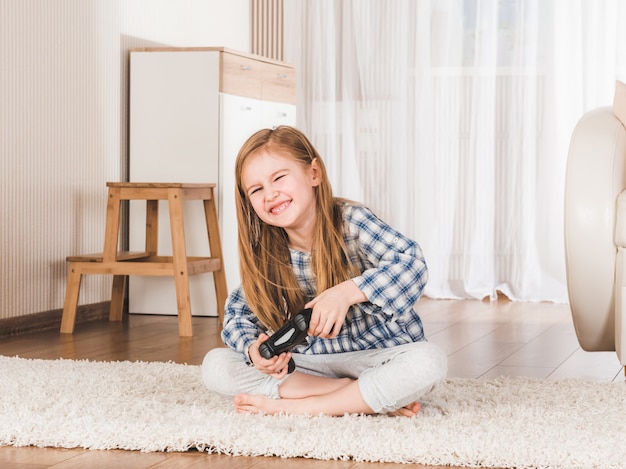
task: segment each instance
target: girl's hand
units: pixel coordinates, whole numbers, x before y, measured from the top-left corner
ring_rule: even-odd
[[[281,379],[288,374],[288,363],[292,356],[290,352],[285,352],[277,356],[267,359],[261,356],[259,352],[259,345],[270,338],[267,334],[261,333],[257,340],[250,347],[248,351],[249,358],[256,369],[277,379]]]
[[[305,306],[313,309],[308,332],[309,335],[316,336],[323,338],[333,338],[337,337],[345,321],[350,305],[368,300],[358,288],[354,282],[348,280],[324,291]]]

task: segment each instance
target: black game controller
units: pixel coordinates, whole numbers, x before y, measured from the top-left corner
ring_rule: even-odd
[[[306,337],[309,324],[311,317],[312,309],[308,308],[301,311],[264,342],[259,347],[259,352],[262,357],[269,359],[282,353],[290,350],[294,347],[303,343]],[[289,363],[288,368],[288,373],[292,373],[295,369],[295,363],[292,358]]]

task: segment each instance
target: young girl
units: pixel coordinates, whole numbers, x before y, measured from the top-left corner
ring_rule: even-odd
[[[242,284],[230,294],[225,309],[222,337],[228,348],[216,348],[207,353],[202,366],[203,382],[213,391],[233,398],[238,412],[343,415],[347,413],[385,413],[413,417],[419,410],[418,399],[446,377],[447,358],[440,349],[425,340],[421,321],[414,307],[427,281],[427,268],[419,245],[383,222],[364,206],[334,197],[322,159],[304,134],[292,127],[282,126],[256,132],[242,146],[235,164],[239,247]],[[313,308],[306,343],[270,359],[262,358],[258,346],[303,308]],[[288,375],[288,364],[292,357],[297,370]]]

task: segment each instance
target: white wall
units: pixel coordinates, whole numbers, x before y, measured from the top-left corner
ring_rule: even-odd
[[[250,49],[250,0],[73,0],[1,0],[0,8],[0,202],[2,217],[0,232],[0,319],[15,317],[62,308],[65,289],[67,255],[102,251],[106,199],[106,181],[124,181],[127,177],[128,155],[128,52],[129,48],[159,45],[182,46],[222,46],[246,52]],[[110,277],[86,276],[81,290],[80,305],[110,300]]]

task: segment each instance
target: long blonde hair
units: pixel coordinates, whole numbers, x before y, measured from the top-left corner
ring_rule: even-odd
[[[283,228],[272,226],[261,221],[252,206],[242,181],[242,169],[248,157],[261,149],[266,151],[279,150],[308,168],[316,159],[320,181],[319,186],[315,187],[316,213],[315,231],[312,242],[311,265],[316,278],[317,294],[354,276],[354,269],[350,264],[342,232],[341,200],[333,197],[332,190],[323,161],[314,147],[302,132],[290,126],[280,126],[274,129],[263,129],[250,136],[239,151],[235,166],[235,191],[238,225],[238,243],[242,284],[247,303],[265,327],[276,330],[290,317],[302,309],[307,301],[299,287],[291,265],[287,234]]]

